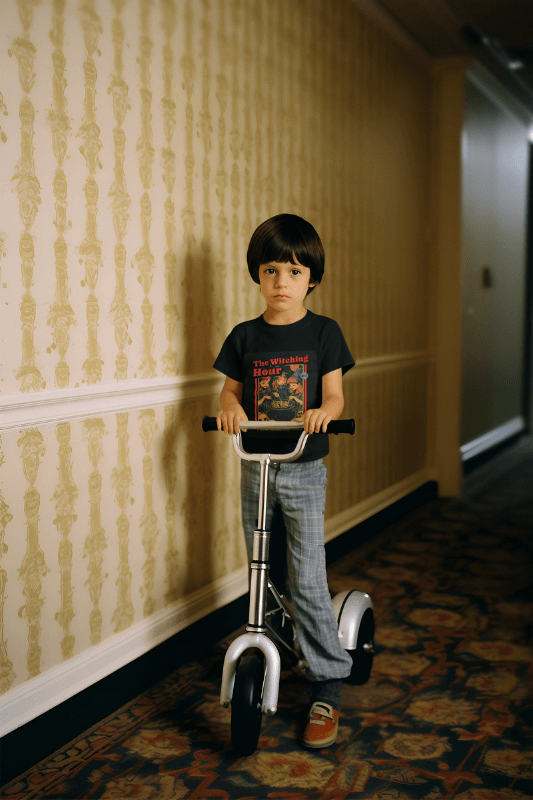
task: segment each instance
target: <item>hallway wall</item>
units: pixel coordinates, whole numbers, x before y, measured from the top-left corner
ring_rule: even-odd
[[[263,311],[259,289],[248,277],[244,255],[252,231],[264,218],[288,210],[313,222],[327,250],[325,279],[309,300],[310,309],[338,319],[357,363],[345,379],[345,416],[356,417],[357,436],[334,439],[328,461],[327,537],[334,536],[436,476],[431,439],[435,364],[429,329],[430,71],[347,0],[175,0],[41,0],[3,0],[0,58],[0,306],[0,692],[4,694],[4,733],[120,666],[206,613],[245,592],[247,580],[238,506],[239,465],[228,440],[199,431],[202,415],[217,413],[221,380],[211,366],[230,327]]]

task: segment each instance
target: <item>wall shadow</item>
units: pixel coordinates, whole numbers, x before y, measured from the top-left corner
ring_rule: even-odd
[[[214,548],[212,538],[215,532],[217,499],[214,492],[216,464],[216,435],[202,432],[201,426],[203,415],[215,413],[212,399],[191,397],[165,408],[165,427],[161,456],[167,494],[166,519],[166,552],[167,590],[165,594],[165,606],[178,601],[200,589],[207,587],[215,580]],[[184,336],[178,345],[185,349],[178,360],[184,365],[183,374],[188,376],[209,371],[216,357],[210,346],[213,331],[215,290],[212,279],[214,267],[210,253],[199,246],[189,248],[184,260],[183,281],[176,275],[176,283],[184,294],[184,317],[179,324]]]

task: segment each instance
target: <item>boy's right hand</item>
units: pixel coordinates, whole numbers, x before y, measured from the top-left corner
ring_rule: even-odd
[[[223,431],[226,433],[231,435],[238,432],[239,428],[238,422],[249,420],[243,408],[240,405],[239,407],[226,411],[221,412],[217,417],[217,427],[219,431]]]

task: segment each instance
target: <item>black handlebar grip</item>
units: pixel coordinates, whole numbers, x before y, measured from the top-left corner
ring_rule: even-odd
[[[218,430],[217,426],[216,417],[211,417],[207,415],[203,417],[202,424],[202,430],[205,432]]]
[[[345,420],[333,420],[328,423],[327,429],[327,433],[335,434],[344,433],[352,435],[355,433],[355,419],[347,419]]]
[[[328,423],[327,433],[335,434],[344,433],[353,435],[355,431],[355,423],[354,419],[348,419],[344,420],[333,420]],[[218,430],[216,421],[217,417],[211,417],[207,415],[203,417],[202,424],[202,430],[205,432]]]

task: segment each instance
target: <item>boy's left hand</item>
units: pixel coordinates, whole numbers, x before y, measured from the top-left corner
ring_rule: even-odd
[[[328,423],[332,420],[332,416],[319,408],[320,409],[310,409],[306,411],[303,417],[304,430],[308,433],[317,433],[321,431],[326,432]]]

